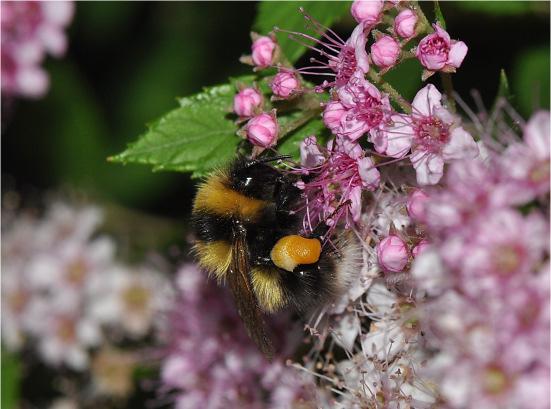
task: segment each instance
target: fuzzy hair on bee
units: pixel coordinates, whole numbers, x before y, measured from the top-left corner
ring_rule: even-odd
[[[207,177],[199,187],[193,205],[192,223],[196,237],[194,250],[200,266],[221,283],[226,283],[232,291],[238,311],[250,336],[266,356],[272,357],[273,347],[263,319],[263,313],[272,313],[289,306],[304,313],[334,300],[346,290],[360,269],[361,251],[359,244],[352,234],[344,234],[333,239],[330,245],[323,245],[323,235],[327,230],[322,227],[309,235],[302,234],[302,215],[295,210],[303,207],[300,191],[295,185],[299,177],[281,171],[269,163],[283,159],[283,156],[260,159],[249,159],[241,157]]]

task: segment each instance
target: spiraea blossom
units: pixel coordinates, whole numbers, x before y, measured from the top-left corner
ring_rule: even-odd
[[[408,38],[412,37],[415,33],[415,28],[418,21],[418,16],[413,10],[409,9],[404,9],[395,17],[394,24],[394,29],[395,33],[404,38]]]
[[[306,408],[313,397],[313,383],[277,360],[270,364],[248,337],[234,307],[233,302],[228,294],[224,293],[211,281],[207,281],[207,276],[193,264],[186,264],[178,272],[176,278],[179,296],[167,318],[166,332],[163,338],[166,344],[164,348],[161,370],[162,385],[160,391],[161,395],[171,396],[176,408],[208,407],[213,409],[220,408],[275,408],[293,407],[304,404]]]
[[[385,80],[386,73],[414,53],[424,69],[423,80],[437,71],[453,74],[461,65],[468,48],[434,23],[432,32],[421,9],[401,2],[353,1],[351,13],[358,23],[347,42],[306,14],[305,19],[319,37],[288,31],[291,37],[320,55],[305,68],[279,67],[287,73],[324,75],[331,78],[294,97],[298,105],[309,97],[307,115],[319,114],[328,131],[304,139],[300,146],[301,164],[287,164],[303,194],[304,206],[295,211],[303,213],[303,234],[313,234],[318,226],[329,227],[327,246],[334,232],[356,238],[362,249],[357,274],[347,292],[311,314],[305,326],[310,350],[291,366],[316,380],[314,407],[333,408],[503,408],[546,407],[548,383],[549,301],[549,224],[542,212],[549,207],[549,112],[538,112],[526,123],[516,115],[513,119],[523,130],[522,139],[504,124],[486,123],[472,113],[464,121],[450,100],[446,100],[434,84],[425,85],[410,102],[403,98]],[[277,83],[272,85],[272,103],[283,97]],[[417,37],[419,45],[406,51],[403,46]],[[501,114],[495,111],[488,121],[495,121]],[[370,54],[365,51],[371,36]],[[328,141],[319,142],[330,133]]]
[[[410,159],[416,171],[417,181],[420,185],[429,185],[436,184],[443,176],[445,162],[466,158],[472,158],[478,156],[478,147],[472,136],[460,125],[459,118],[454,115],[442,105],[442,95],[433,84],[429,84],[417,93],[412,104],[412,115],[393,115],[384,132],[379,132],[380,143],[376,145],[377,151],[395,157],[404,157],[412,149]]]
[[[331,142],[327,148],[320,147],[317,143],[315,136],[310,136],[301,144],[301,156],[304,167],[298,173],[308,173],[307,181],[302,181],[297,185],[303,192],[306,202],[306,215],[304,219],[304,226],[306,231],[312,231],[320,223],[325,223],[330,226],[336,226],[341,218],[349,226],[360,219],[362,204],[361,194],[362,190],[374,190],[379,186],[380,175],[371,158],[365,154],[359,145],[346,140]]]
[[[2,341],[11,351],[26,347],[35,352],[46,365],[53,367],[67,367],[73,370],[84,371],[89,369],[93,351],[103,343],[115,342],[127,338],[140,339],[149,334],[156,314],[162,311],[162,306],[170,301],[170,291],[166,291],[167,282],[161,273],[140,267],[137,273],[115,261],[115,243],[111,237],[96,234],[103,218],[101,210],[91,206],[78,208],[57,201],[49,207],[43,218],[15,215],[8,224],[2,226],[3,239],[2,244],[3,273],[2,280]],[[122,330],[114,337],[115,331],[105,331],[115,321]]]
[[[72,19],[74,11],[74,4],[70,1],[43,2],[31,1],[12,2],[6,1],[1,3],[2,61],[1,65],[2,91],[3,96],[18,96],[32,98],[42,97],[48,88],[49,82],[48,74],[39,66],[47,53],[55,57],[61,57],[67,50],[67,40],[64,31]]]
[[[323,75],[335,78],[330,81],[326,81],[315,89],[320,92],[325,88],[334,87],[332,86],[340,87],[346,85],[355,72],[359,70],[365,74],[369,71],[369,59],[366,51],[367,33],[370,27],[368,23],[360,23],[354,30],[349,39],[345,41],[341,38],[332,30],[322,25],[306,13],[300,8],[307,22],[311,27],[321,38],[321,40],[306,34],[278,29],[280,31],[289,33],[297,41],[301,43],[306,40],[305,45],[320,55],[321,60],[313,58],[309,61],[314,65],[299,68],[297,71],[302,74]],[[315,45],[311,45],[312,41]]]
[[[339,88],[337,94],[338,100],[330,103],[326,106],[327,114],[324,118],[327,125],[335,135],[355,141],[368,132],[370,132],[372,138],[376,137],[378,129],[383,126],[391,112],[391,106],[387,95],[379,91],[375,86],[365,79],[364,74],[361,70],[357,70],[345,85]]]
[[[429,360],[423,371],[428,377],[439,380],[440,394],[450,407],[521,408],[548,406],[549,362],[549,223],[539,209],[535,208],[524,214],[518,210],[519,196],[505,196],[511,176],[502,170],[509,158],[506,152],[491,152],[485,163],[476,165],[477,161],[463,161],[453,164],[443,190],[432,192],[426,202],[426,218],[430,234],[435,240],[430,250],[420,255],[414,263],[412,273],[422,294],[430,294],[419,316],[423,330],[437,354]],[[539,112],[527,123],[532,124],[548,121],[549,113]],[[550,193],[548,187],[538,195]],[[524,133],[533,131],[527,126]]]
[[[451,40],[449,34],[436,23],[433,26],[435,32],[424,37],[419,43],[416,50],[416,56],[424,67],[428,70],[429,74],[435,71],[454,72],[462,63],[467,53],[468,49],[465,43],[461,41]]]
[[[510,146],[506,149],[502,163],[502,170],[507,176],[510,182],[510,193],[515,196],[520,203],[528,201],[548,192],[550,178],[550,121],[549,112],[543,111],[539,111],[532,116],[524,128],[523,137],[523,141],[518,141]]]

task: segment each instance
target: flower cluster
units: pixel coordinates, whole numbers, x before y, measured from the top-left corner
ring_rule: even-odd
[[[60,1],[50,2],[30,1],[12,2],[6,1],[1,4],[1,16],[2,56],[1,71],[2,83],[1,87],[3,96],[18,96],[34,98],[41,97],[46,91],[48,87],[48,74],[39,66],[47,53],[58,58],[65,53],[67,46],[67,41],[64,30],[73,18],[74,4],[69,1]]]
[[[178,297],[167,317],[167,327],[164,335],[165,343],[161,367],[162,385],[160,391],[161,395],[170,395],[175,402],[175,408],[207,407],[212,409],[223,408],[285,408],[297,405],[309,405],[314,397],[314,385],[310,379],[285,366],[277,360],[270,364],[248,337],[233,304],[233,300],[211,281],[207,282],[207,276],[192,263],[181,267],[176,276]]]
[[[411,103],[381,85],[384,74],[408,58],[416,57],[425,69],[424,79],[436,71],[450,73],[459,67],[467,52],[464,42],[449,39],[450,35],[437,24],[429,27],[421,10],[398,2],[354,1],[350,12],[358,23],[347,40],[318,22],[301,8],[301,12],[314,35],[274,28],[311,49],[319,58],[310,58],[311,65],[295,68],[285,60],[273,33],[263,37],[253,32],[252,55],[241,60],[254,66],[256,70],[277,69],[278,73],[268,81],[273,94],[271,110],[265,105],[263,96],[257,86],[241,88],[234,100],[234,112],[247,123],[238,133],[254,144],[253,156],[268,148],[274,148],[285,132],[278,118],[280,108],[286,110],[286,105],[276,105],[279,100],[294,100],[295,107],[305,106],[315,114],[321,109],[323,123],[334,136],[328,149],[316,144],[317,139],[314,134],[302,143],[303,162],[299,174],[307,174],[299,184],[308,203],[304,224],[307,232],[323,222],[335,227],[342,219],[347,228],[359,222],[362,205],[362,190],[375,191],[380,188],[380,167],[409,160],[416,172],[418,185],[435,185],[443,177],[445,163],[478,156],[478,147],[470,133],[462,126],[460,117],[452,110],[434,85],[430,84],[419,91]],[[331,77],[318,85],[310,86],[301,78],[307,75]],[[413,47],[407,44],[419,37],[419,44]],[[402,108],[402,113],[393,107],[391,99]],[[330,94],[328,99],[321,97],[326,91]],[[370,35],[375,40],[369,47]],[[387,34],[379,31],[386,27]]]
[[[17,215],[2,228],[2,257],[3,263],[2,286],[2,341],[10,351],[28,347],[35,351],[44,363],[53,367],[65,366],[74,370],[83,371],[90,368],[93,351],[106,343],[114,344],[125,339],[142,339],[152,331],[154,314],[163,310],[171,293],[166,280],[161,274],[143,266],[135,268],[118,263],[114,257],[116,247],[112,238],[95,234],[102,220],[102,212],[96,207],[75,208],[58,201],[50,206],[45,216],[41,219],[24,214]]]
[[[420,321],[427,338],[438,353],[429,360],[424,372],[431,377],[439,380],[441,394],[451,407],[542,407],[549,407],[549,361],[549,224],[540,208],[549,206],[549,187],[538,186],[529,175],[548,173],[549,161],[549,112],[537,112],[524,128],[523,141],[517,140],[503,152],[490,151],[486,160],[459,162],[452,165],[443,190],[430,193],[423,218],[433,242],[430,249],[417,259],[412,270],[419,291],[418,296],[424,300]],[[539,161],[528,163],[522,159],[514,168],[508,168],[513,151],[530,151]]]
[[[384,84],[384,74],[408,58],[416,58],[424,68],[423,80],[440,70],[445,76],[459,68],[467,52],[467,45],[452,38],[438,23],[430,26],[421,11],[404,2],[354,1],[350,12],[358,24],[346,41],[302,11],[317,37],[296,32],[286,32],[322,58],[311,58],[309,67],[293,68],[277,57],[262,68],[279,69],[271,85],[275,98],[306,98],[328,94],[320,103],[322,122],[333,137],[325,144],[321,134],[307,136],[300,145],[301,165],[288,164],[289,170],[300,178],[296,186],[304,192],[303,229],[309,235],[320,223],[329,226],[328,238],[337,227],[350,228],[363,246],[363,267],[345,295],[314,315],[308,325],[312,350],[294,367],[318,379],[317,398],[327,408],[370,407],[500,407],[521,408],[529,406],[528,394],[534,394],[543,408],[549,403],[544,395],[549,378],[548,351],[549,262],[548,245],[549,225],[540,211],[549,207],[549,112],[537,112],[523,127],[523,138],[514,136],[504,124],[482,123],[473,113],[465,124],[451,100],[430,83],[419,90],[410,103]],[[324,75],[331,78],[309,89],[300,79],[306,75]],[[501,115],[499,104],[492,121]],[[278,130],[275,111],[270,116]],[[266,147],[278,144],[275,136]]]

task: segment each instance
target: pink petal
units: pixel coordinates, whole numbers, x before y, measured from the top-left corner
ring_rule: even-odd
[[[352,189],[352,190],[349,195],[349,198],[351,202],[350,207],[350,212],[352,216],[353,221],[355,222],[359,221],[361,214],[361,187],[357,186]]]
[[[473,158],[477,156],[479,152],[478,146],[470,134],[461,127],[456,127],[451,133],[449,143],[442,149],[442,158],[447,161],[468,158]]]
[[[53,1],[51,2],[42,2],[41,5],[44,13],[44,17],[49,24],[56,25],[61,27],[65,26],[69,24],[73,17],[75,5],[72,1]]]
[[[443,174],[443,170],[444,162],[441,156],[421,150],[416,150],[411,157],[411,161],[416,171],[417,182],[421,185],[432,185],[438,183]]]
[[[443,29],[442,29],[438,23],[432,24],[436,34],[441,37],[445,41],[448,46],[450,45],[450,37],[448,33]]]
[[[364,73],[360,70],[356,70],[346,85],[339,88],[337,94],[340,102],[347,108],[353,108],[356,104],[355,99],[357,94],[361,92],[359,88],[367,87],[369,83],[365,80]]]
[[[324,158],[321,152],[318,147],[316,137],[312,135],[306,138],[301,142],[300,147],[301,163],[304,167],[311,168],[316,166],[323,162]]]
[[[41,27],[37,33],[47,51],[54,56],[58,57],[62,56],[65,52],[67,47],[67,39],[63,31],[60,29],[51,25]]]
[[[374,164],[370,157],[366,157],[358,160],[358,171],[364,185],[370,189],[375,189],[379,186],[380,180],[380,174],[378,170],[374,166]]]
[[[412,104],[413,111],[413,115],[427,116],[431,116],[436,108],[441,108],[441,102],[442,94],[438,91],[434,85],[428,84],[416,94]]]
[[[345,137],[353,141],[355,141],[367,132],[368,126],[366,122],[357,120],[355,117],[349,118],[345,114],[342,124],[342,128],[337,134],[338,136]]]
[[[549,111],[538,111],[531,117],[526,126],[524,132],[524,138],[526,143],[536,155],[538,158],[542,159],[549,158],[550,154],[550,115]]]
[[[388,133],[383,130],[375,129],[377,130],[370,130],[370,136],[369,141],[374,144],[375,150],[379,153],[384,154],[387,149],[388,143]]]
[[[354,48],[357,67],[362,70],[365,75],[369,70],[369,62],[368,55],[366,49],[366,45],[367,39],[365,33],[365,23],[360,23],[354,30],[351,35],[347,43]]]
[[[447,61],[448,61],[447,57],[445,55],[437,54],[424,54],[422,58],[422,61],[425,67],[429,70],[435,71],[440,70],[445,66]]]
[[[457,42],[452,42],[452,44],[448,55],[448,59],[447,64],[448,64],[456,68],[459,68],[463,61],[467,53],[468,49],[467,45],[461,41],[455,41]]]
[[[47,73],[39,67],[28,67],[19,71],[17,75],[16,80],[20,93],[25,96],[31,98],[38,98],[43,96],[47,91],[49,84],[49,79]]]
[[[414,134],[414,130],[411,124],[410,118],[404,115],[394,115],[390,118],[393,124],[391,127],[385,127],[384,131],[386,134],[387,145],[385,154],[397,158],[405,156],[407,154],[411,147],[412,138]]]

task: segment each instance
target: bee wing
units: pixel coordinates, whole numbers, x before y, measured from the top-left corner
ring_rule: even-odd
[[[255,296],[252,290],[250,280],[250,268],[246,240],[246,234],[244,230],[234,229],[234,236],[230,269],[227,279],[235,301],[238,312],[245,325],[247,332],[250,337],[257,345],[263,354],[269,359],[273,358],[274,351],[272,343],[267,333],[265,324]]]

